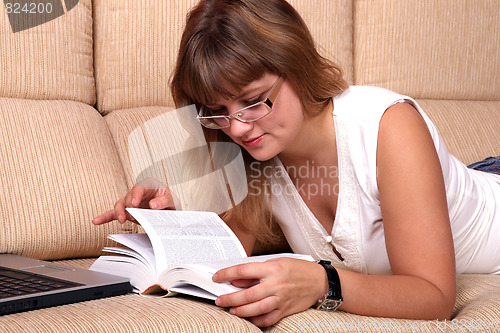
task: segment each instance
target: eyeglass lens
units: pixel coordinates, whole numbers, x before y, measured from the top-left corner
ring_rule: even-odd
[[[270,112],[270,108],[263,102],[261,102],[248,108],[241,110],[231,116],[241,121],[248,122],[254,121],[260,119],[266,115]],[[216,117],[210,118],[204,120],[210,120],[216,125],[219,127],[228,127],[230,124],[230,120],[226,117]]]
[[[272,94],[278,84],[278,86],[272,100],[274,100],[281,87],[280,80],[282,77],[280,76],[273,86],[271,90],[268,94],[265,100],[237,111],[235,113],[226,115],[214,115],[209,109],[204,106],[201,106],[198,119],[202,125],[209,128],[218,129],[228,127],[230,126],[230,119],[235,118],[240,121],[245,122],[252,122],[264,117],[271,112],[271,105],[267,104],[269,98]]]

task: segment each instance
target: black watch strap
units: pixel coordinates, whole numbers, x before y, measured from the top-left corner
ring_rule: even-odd
[[[322,310],[327,310],[332,311],[336,310],[338,306],[342,303],[343,299],[341,289],[340,279],[337,270],[332,266],[330,261],[320,260],[316,262],[321,265],[325,270],[327,274],[329,288],[328,292],[322,299],[318,301],[316,308]]]

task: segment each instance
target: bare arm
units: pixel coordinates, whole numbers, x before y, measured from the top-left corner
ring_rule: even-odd
[[[345,302],[342,307],[346,311],[369,315],[423,319],[450,319],[455,301],[456,291],[454,251],[443,178],[439,161],[432,139],[424,120],[412,106],[406,103],[400,103],[391,107],[381,119],[377,154],[378,182],[387,249],[393,276],[367,276],[344,271],[340,272],[343,287]]]

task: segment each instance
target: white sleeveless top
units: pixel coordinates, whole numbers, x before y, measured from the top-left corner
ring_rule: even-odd
[[[500,273],[500,176],[469,169],[448,152],[434,125],[413,99],[381,88],[361,86],[353,86],[334,99],[334,118],[338,155],[339,195],[333,230],[327,232],[306,205],[277,157],[271,160],[276,171],[271,183],[273,211],[293,251],[297,253],[309,254],[318,259],[330,260],[337,267],[370,274],[390,274],[391,270],[385,244],[384,227],[381,214],[376,176],[376,158],[379,123],[384,112],[391,106],[400,102],[407,102],[413,105],[425,119],[435,145],[443,171],[455,248],[457,273]],[[332,244],[344,260],[339,259],[333,251]]]

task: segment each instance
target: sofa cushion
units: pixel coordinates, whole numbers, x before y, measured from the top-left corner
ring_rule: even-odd
[[[169,85],[170,75],[176,60],[180,39],[185,23],[185,16],[198,0],[166,1],[162,0],[144,1],[94,0],[95,37],[95,58],[97,101],[97,107],[104,115],[113,110],[152,105],[173,106]],[[348,80],[352,81],[352,22],[344,18],[351,17],[352,5],[350,1],[338,0],[333,1],[301,0],[290,1],[304,17],[319,45],[321,52],[326,56],[338,61],[344,67]]]
[[[377,85],[420,99],[489,100],[500,100],[500,76],[491,73],[497,73],[500,66],[500,53],[497,48],[500,43],[500,8],[497,1],[454,0],[430,1],[369,0],[359,0],[355,2],[354,53],[355,83],[361,85]]]
[[[101,115],[93,108],[83,103],[67,101],[40,101],[0,98],[0,168],[1,172],[0,193],[0,252],[14,253],[41,259],[52,259],[99,255],[109,233],[124,232],[121,225],[112,223],[104,226],[91,225],[92,218],[113,207],[114,202],[127,191],[121,164],[105,122]]]
[[[489,156],[500,156],[500,135],[497,134],[500,127],[500,102],[462,101],[430,100],[418,100],[417,102],[428,115],[437,127],[445,142],[449,151],[467,165],[485,158]]]
[[[175,1],[171,0],[133,1],[111,0],[93,0],[95,29],[95,60],[97,99],[97,108],[105,114],[117,109],[125,109],[137,106],[162,105],[173,105],[169,87],[170,74],[174,65],[187,12],[197,1],[193,0]]]
[[[0,8],[0,48],[1,52],[0,61],[0,96],[5,97],[36,99],[64,99],[82,102],[93,106],[96,100],[94,83],[93,62],[92,17],[91,0],[79,0],[77,5],[65,14],[50,21],[31,28],[22,30],[14,33],[8,19],[6,7],[2,4]],[[41,10],[46,7],[37,6]],[[39,5],[50,3],[46,1]]]
[[[131,158],[129,148],[129,142],[131,133],[138,128],[142,128],[148,121],[169,112],[174,109],[168,107],[154,106],[149,107],[140,107],[115,111],[105,116],[105,118],[116,146],[126,177],[128,188],[132,187],[136,182],[136,177],[132,169]],[[169,139],[172,140],[172,138],[165,137],[165,133],[161,132],[153,137],[146,138],[146,140],[154,140],[152,139],[163,140],[168,145]],[[148,162],[149,157],[140,162],[149,163]]]
[[[337,0],[287,0],[301,15],[305,21],[312,35],[316,42],[319,52],[324,56],[340,65],[348,82],[353,84],[353,58],[352,54],[353,48],[353,41],[352,37],[353,31],[353,24],[352,20],[353,14],[353,1]]]
[[[233,316],[223,309],[207,302],[198,301],[188,297],[164,298],[152,298],[135,294],[126,295],[78,303],[3,316],[0,319],[0,325],[8,331],[15,332],[78,332],[82,333],[93,332],[163,332],[168,333],[191,332],[262,332],[259,328],[244,319]]]

